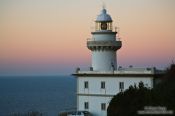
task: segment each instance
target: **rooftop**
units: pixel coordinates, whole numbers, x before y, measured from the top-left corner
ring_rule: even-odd
[[[131,67],[127,68],[120,68],[122,67],[118,68],[117,70],[111,71],[113,70],[109,71],[96,71],[90,70],[84,71],[79,69],[79,68],[77,69],[75,74],[72,75],[88,76],[86,75],[91,76],[95,76],[93,75],[100,76],[118,76],[116,75],[121,76],[129,76],[133,75],[137,77],[138,76],[143,76],[143,77],[151,75],[160,75],[165,73],[165,71],[161,70],[157,70],[157,69],[153,67],[151,68],[135,68]]]
[[[100,15],[97,16],[96,22],[112,22],[112,19],[110,15],[108,13],[107,15],[107,10],[104,8],[103,8]]]

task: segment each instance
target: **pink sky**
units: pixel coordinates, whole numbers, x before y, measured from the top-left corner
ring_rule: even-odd
[[[1,0],[0,4],[0,74],[26,73],[47,74],[71,74],[77,66],[90,68],[91,64],[91,52],[86,47],[86,40],[91,37],[91,31],[93,31],[95,17],[99,14],[102,7],[102,2],[99,0],[77,0],[75,1],[61,0]],[[166,68],[175,58],[175,1],[173,0],[108,0],[103,0],[106,4],[107,12],[113,17],[114,25],[120,28],[119,35],[123,43],[122,47],[118,52],[118,64],[122,66],[126,66],[132,65],[138,67],[147,67],[154,66],[160,68]]]

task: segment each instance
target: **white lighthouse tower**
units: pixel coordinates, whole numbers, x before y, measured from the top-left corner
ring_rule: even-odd
[[[105,8],[103,8],[101,12],[97,17],[95,21],[95,31],[90,33],[92,33],[92,38],[87,41],[87,46],[92,52],[92,62],[90,70],[85,71],[80,69],[81,68],[77,68],[76,72],[73,74],[77,79],[77,110],[80,111],[89,111],[92,115],[93,116],[107,116],[107,108],[109,104],[112,97],[118,93],[127,89],[132,85],[136,85],[136,86],[142,81],[145,85],[147,87],[152,88],[154,83],[154,79],[157,75],[155,68],[135,68],[131,66],[128,68],[117,68],[117,62],[116,51],[121,48],[122,44],[118,37],[116,36],[117,32],[113,30],[112,22],[113,22],[111,17],[107,12]]]
[[[92,69],[95,71],[104,71],[115,70],[117,67],[116,55],[116,51],[121,48],[121,41],[117,38],[116,37],[117,32],[112,30],[113,28],[112,23],[112,19],[111,17],[107,12],[105,8],[103,8],[100,15],[97,16],[95,23],[95,30],[96,31],[92,32],[92,39],[88,40],[87,42],[87,46],[92,52]]]

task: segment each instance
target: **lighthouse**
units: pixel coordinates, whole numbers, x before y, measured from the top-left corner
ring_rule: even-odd
[[[95,20],[95,31],[91,32],[92,36],[91,38],[87,40],[87,47],[90,51],[91,49],[92,59],[91,57],[92,62],[91,66],[89,70],[82,70],[81,68],[77,68],[75,73],[73,74],[75,77],[77,81],[77,88],[76,92],[77,98],[77,111],[86,111],[90,112],[92,116],[107,116],[107,109],[110,102],[114,95],[118,94],[120,92],[124,91],[130,87],[131,85],[134,86],[138,86],[139,82],[143,82],[144,85],[149,88],[153,88],[155,77],[158,77],[159,73],[156,69],[152,67],[150,68],[139,68],[131,66],[127,68],[119,67],[117,67],[117,56],[116,52],[121,48],[122,44],[122,43],[118,37],[117,38],[117,34],[116,30],[113,30],[113,24],[112,26],[113,21],[111,17],[107,12],[108,11],[104,8],[103,7],[100,13]]]
[[[113,31],[113,27],[112,22],[113,22],[111,17],[108,13],[107,15],[107,11],[104,7],[101,12],[97,17],[95,21],[95,31],[90,33],[92,34],[92,38],[87,41],[87,45],[88,49],[92,51],[92,69],[95,71],[107,71],[114,70],[117,68],[116,51],[121,48],[122,44],[120,40],[119,42],[119,38],[116,37],[117,32],[115,31]]]

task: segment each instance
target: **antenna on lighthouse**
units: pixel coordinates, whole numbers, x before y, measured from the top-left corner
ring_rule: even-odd
[[[106,7],[105,2],[102,0],[101,0],[102,4],[102,8],[105,9]]]

